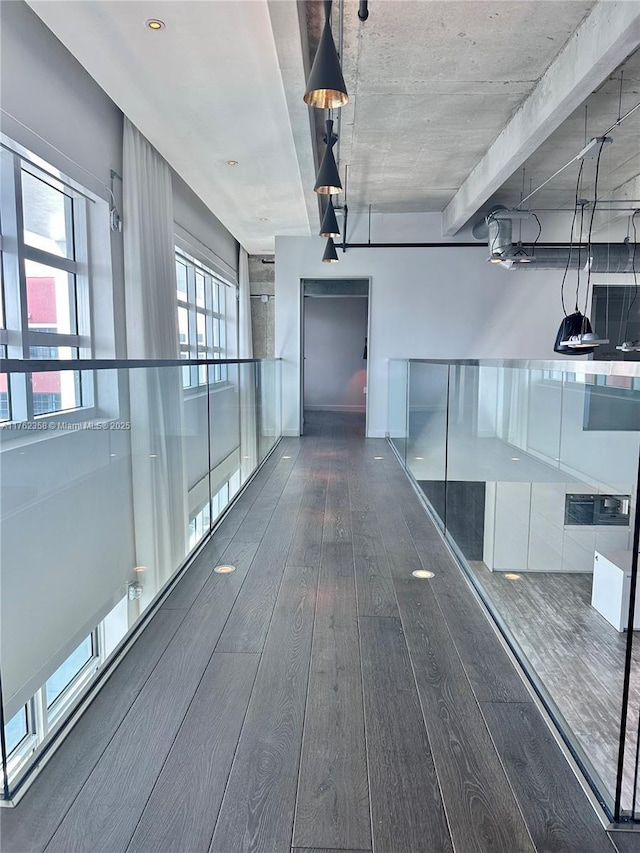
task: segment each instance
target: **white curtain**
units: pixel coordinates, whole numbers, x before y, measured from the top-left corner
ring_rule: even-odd
[[[248,253],[242,246],[239,249],[239,358],[246,359],[253,358],[252,328],[251,311],[250,286]]]
[[[133,368],[129,373],[133,493],[137,563],[146,569],[135,578],[143,583],[143,605],[149,601],[183,560],[186,552],[188,517],[183,441],[183,401],[181,368]],[[129,358],[140,359],[178,358],[174,230],[171,174],[168,164],[125,116],[123,148],[123,204],[127,349]]]
[[[257,443],[259,410],[257,404],[257,392],[260,364],[245,364],[239,366],[240,406],[241,416],[240,428],[241,438],[241,474],[243,482],[252,473],[258,461],[258,447]],[[239,346],[238,350],[240,359],[251,359],[253,355],[250,287],[248,254],[244,247],[239,247]]]

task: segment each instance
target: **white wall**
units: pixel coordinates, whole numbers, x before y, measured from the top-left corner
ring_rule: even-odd
[[[508,271],[487,263],[487,246],[440,248],[376,248],[339,251],[339,264],[329,268],[321,262],[325,241],[319,238],[277,237],[276,242],[276,356],[282,358],[283,406],[283,428],[286,435],[300,434],[300,366],[301,278],[367,277],[371,279],[369,357],[368,362],[369,436],[384,437],[387,423],[387,361],[391,358],[558,358],[552,349],[561,315],[559,290],[562,272]]]
[[[304,396],[305,408],[365,412],[365,393],[367,361],[362,358],[367,334],[368,299],[360,297],[309,297],[304,299],[305,345]]]

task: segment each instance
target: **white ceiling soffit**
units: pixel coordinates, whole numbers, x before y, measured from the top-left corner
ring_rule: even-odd
[[[307,236],[310,232],[305,192],[296,151],[267,0],[215,0],[211,2],[119,2],[99,0],[84,2],[33,0],[28,4],[245,248],[250,253],[274,252],[274,234]],[[297,29],[296,3],[285,3],[279,13],[279,28]],[[160,31],[149,30],[144,21],[157,16],[167,25]],[[288,63],[299,63],[300,86],[304,85],[301,54],[289,53]],[[226,165],[229,160],[239,161],[237,166]]]
[[[599,0],[549,67],[538,83],[469,175],[444,211],[443,230],[445,235],[455,234],[479,209],[582,103],[640,44],[640,3],[635,0]],[[578,131],[575,136],[575,154],[582,148],[583,133]]]

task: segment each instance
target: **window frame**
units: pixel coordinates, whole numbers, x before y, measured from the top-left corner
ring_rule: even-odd
[[[228,299],[237,298],[237,287],[181,247],[176,244],[174,252],[176,267],[179,263],[186,267],[186,299],[176,287],[176,311],[185,310],[187,314],[187,338],[185,342],[179,341],[178,358],[191,359],[223,360],[228,357]],[[223,386],[228,384],[228,372],[227,365],[214,366],[213,371],[207,370],[202,366],[192,365],[183,367],[183,386],[185,393],[197,393],[206,386]],[[198,304],[198,294],[197,283],[198,276],[204,276],[204,305]],[[205,340],[203,346],[198,340],[198,317],[204,317]]]
[[[16,778],[26,766],[42,748],[50,735],[67,718],[69,714],[82,700],[89,686],[106,658],[102,650],[103,644],[100,639],[102,622],[84,638],[90,638],[92,652],[90,657],[80,668],[49,706],[47,706],[47,679],[22,708],[26,712],[27,724],[27,733],[11,752],[6,755],[6,771],[10,779]],[[77,645],[76,649],[82,644],[83,640]],[[60,665],[64,663],[73,652]]]
[[[93,372],[83,371],[80,363],[94,355],[92,309],[89,219],[89,204],[102,200],[3,134],[0,134],[0,174],[2,179],[0,197],[0,264],[2,273],[0,291],[3,325],[0,329],[0,350],[5,357],[30,361],[32,347],[69,348],[74,356],[70,361],[79,361],[78,370],[71,371],[79,390],[79,405],[35,415],[31,373],[10,375],[8,385],[9,418],[4,424],[58,417],[63,413],[71,419],[91,417],[95,410],[95,378]],[[74,249],[72,260],[25,243],[24,226],[22,175],[23,171],[71,199],[69,219]],[[26,264],[29,260],[74,276],[74,299],[75,333],[46,332],[29,327]]]

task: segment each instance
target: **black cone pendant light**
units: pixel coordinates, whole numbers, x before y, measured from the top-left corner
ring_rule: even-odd
[[[312,66],[303,100],[310,106],[320,109],[339,108],[348,102],[348,96],[330,24],[331,0],[325,0],[325,22],[314,61]]]
[[[342,186],[333,152],[333,147],[337,141],[338,137],[333,133],[333,120],[326,120],[326,133],[324,140],[326,147],[318,173],[314,189],[316,193],[325,194],[336,194],[342,192]]]
[[[331,236],[327,241],[324,253],[322,258],[322,262],[329,263],[334,263],[339,261],[334,242]]]
[[[319,232],[321,237],[334,238],[340,236],[340,231],[337,222],[335,212],[330,195],[328,201]]]

